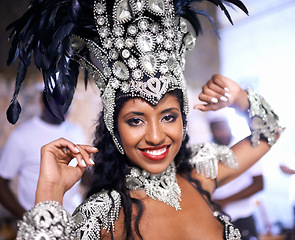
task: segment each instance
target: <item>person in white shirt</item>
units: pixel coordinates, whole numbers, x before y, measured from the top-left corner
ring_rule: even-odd
[[[0,160],[0,187],[1,191],[0,198],[0,203],[15,216],[21,220],[23,213],[33,207],[35,203],[35,191],[36,191],[40,168],[40,150],[42,146],[56,139],[61,137],[69,139],[74,142],[86,143],[86,138],[82,128],[67,121],[62,122],[56,118],[43,105],[41,116],[39,117],[34,117],[15,128],[7,140],[2,152]],[[77,205],[82,202],[82,198],[78,182],[71,190],[66,193],[63,202],[65,209],[72,213]],[[10,188],[10,182],[18,176],[17,187],[17,197]]]

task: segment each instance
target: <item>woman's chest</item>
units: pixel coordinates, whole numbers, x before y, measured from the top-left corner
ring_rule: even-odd
[[[178,210],[160,201],[151,199],[141,192],[131,192],[131,196],[141,200],[143,212],[138,223],[139,231],[143,239],[163,240],[167,239],[172,240],[196,240],[200,239],[213,240],[222,240],[223,236],[224,226],[215,218],[209,205],[200,193],[190,184],[182,178],[178,178],[178,183],[181,189],[181,210]],[[114,239],[126,239],[126,235],[124,233],[124,214],[122,208],[118,219],[115,223]],[[132,232],[136,233],[136,226],[138,211],[138,206],[133,203],[132,212]],[[110,235],[107,233],[103,239],[110,239],[106,235]],[[137,235],[134,239],[140,239]]]
[[[143,208],[143,212],[138,225],[140,233],[143,239],[163,240],[167,239],[172,240],[176,239],[191,240],[189,239],[195,240],[199,239],[214,240],[223,239],[223,226],[214,216],[207,202],[198,191],[184,180],[180,178],[178,182],[182,190],[180,206],[181,204],[181,210],[178,210],[162,202],[146,197],[140,197]],[[119,219],[115,224],[115,239],[124,239],[122,232],[124,219],[123,211],[121,211]],[[138,207],[134,204],[133,209],[133,218],[132,216],[133,234],[135,231],[135,226]],[[136,194],[132,197],[139,197]]]
[[[171,207],[163,203],[157,202],[150,199],[150,203],[145,204],[145,210],[140,223],[140,231],[144,239],[167,239],[172,240],[176,239],[191,240],[189,239],[195,240],[199,239],[214,240],[223,239],[223,225],[214,217],[212,212],[208,205],[199,193],[186,195],[183,191],[181,205],[182,209],[177,211]]]

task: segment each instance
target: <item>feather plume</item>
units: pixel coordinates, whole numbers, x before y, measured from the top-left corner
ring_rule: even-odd
[[[14,124],[18,119],[21,109],[19,104],[17,98],[21,85],[25,78],[27,70],[31,63],[32,55],[34,59],[34,63],[39,70],[42,71],[44,83],[44,100],[46,105],[53,115],[62,120],[71,103],[76,88],[79,71],[79,64],[73,59],[73,51],[71,47],[71,34],[87,39],[95,39],[97,35],[93,14],[93,0],[33,0],[24,15],[9,25],[6,29],[11,31],[10,37],[11,43],[7,64],[10,65],[18,57],[20,61],[13,98],[7,113],[7,117],[10,122]],[[199,10],[192,5],[203,0],[174,0],[176,16],[183,17],[187,19],[192,23],[197,35],[201,32],[201,26],[197,15],[204,15],[214,24],[214,20],[205,12]],[[233,23],[225,5],[235,5],[247,13],[249,13],[242,2],[238,0],[206,0],[221,8],[231,23]],[[79,55],[92,64],[92,62],[89,51],[86,47],[80,50]],[[114,1],[107,0],[107,10],[110,15]],[[88,77],[88,73],[85,71],[85,86],[87,86]]]
[[[210,2],[217,6],[221,8],[232,25],[234,23],[233,22],[230,15],[225,6],[225,4],[228,5],[234,5],[241,9],[241,10],[247,14],[248,14],[248,10],[242,2],[238,0],[174,0],[174,4],[176,16],[185,18],[186,19],[191,23],[197,35],[202,32],[201,26],[200,22],[198,18],[198,15],[203,15],[207,17],[211,22],[213,25],[216,32],[217,32],[217,29],[213,19],[207,14],[203,11],[198,10],[195,6],[197,2],[198,3],[206,1]]]
[[[9,25],[6,29],[11,31],[10,39],[11,43],[7,64],[10,65],[18,56],[20,61],[13,98],[10,106],[7,112],[8,121],[14,124],[18,119],[21,109],[17,99],[18,94],[22,83],[26,75],[27,69],[31,63],[31,57],[34,56],[34,63],[39,70],[42,71],[45,88],[44,100],[50,112],[56,117],[63,120],[66,113],[70,105],[76,88],[79,69],[79,64],[72,60],[72,51],[70,43],[70,34],[74,33],[82,37],[93,38],[96,31],[92,12],[93,4],[93,0],[33,0],[24,15]],[[89,54],[85,51],[85,57],[89,59]],[[85,79],[86,84],[89,79]]]
[[[10,123],[15,124],[18,120],[21,110],[21,107],[17,99],[13,98],[11,101],[10,105],[6,112],[7,118]]]

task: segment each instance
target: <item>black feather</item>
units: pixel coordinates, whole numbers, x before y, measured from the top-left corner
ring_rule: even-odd
[[[54,115],[60,119],[64,119],[63,115],[65,114],[71,103],[76,88],[79,71],[79,64],[74,61],[73,52],[70,42],[70,35],[73,34],[82,38],[94,40],[97,36],[97,32],[93,15],[94,0],[33,0],[27,11],[24,15],[9,25],[6,29],[11,31],[10,37],[11,43],[7,64],[10,65],[18,56],[20,61],[18,74],[16,80],[14,95],[9,108],[7,115],[11,122],[16,122],[18,118],[21,108],[17,100],[17,96],[20,90],[21,85],[25,78],[27,70],[31,63],[32,55],[34,58],[34,63],[37,68],[42,71],[45,88],[44,100],[47,107]],[[201,32],[201,26],[197,16],[202,15],[206,16],[213,23],[213,19],[203,11],[196,8],[193,4],[204,0],[174,0],[176,15],[186,18],[192,23],[197,35]],[[240,8],[245,12],[248,13],[247,9],[241,1],[237,0],[207,0],[222,9],[231,23],[232,21],[228,12],[224,4],[234,5]],[[79,51],[79,55],[91,63],[92,62],[88,48],[85,48]],[[114,1],[107,0],[107,11],[110,15]],[[87,85],[88,75],[86,71],[85,78],[85,86]]]
[[[217,32],[217,29],[213,19],[208,15],[210,14],[205,14],[205,12],[197,9],[196,5],[198,5],[195,3],[207,1],[212,3],[215,5],[220,7],[224,12],[231,24],[233,24],[231,17],[224,4],[230,5],[234,5],[241,9],[241,10],[247,14],[248,14],[248,10],[242,2],[238,0],[174,0],[175,13],[177,17],[182,17],[188,20],[192,25],[197,35],[202,31],[200,23],[198,19],[198,14],[206,16],[211,22],[213,25],[216,32]]]
[[[16,100],[18,99],[13,98],[8,109],[7,109],[6,113],[8,121],[12,124],[14,124],[18,121],[21,110],[21,107],[18,101]]]
[[[38,69],[42,71],[45,88],[45,92],[44,96],[45,104],[52,113],[60,119],[64,119],[64,115],[70,106],[76,88],[79,71],[79,64],[75,62],[71,59],[73,54],[70,43],[70,34],[72,33],[87,38],[93,38],[97,34],[94,22],[93,13],[93,0],[33,0],[24,15],[9,25],[6,29],[11,31],[10,37],[11,43],[7,64],[10,65],[18,56],[20,61],[18,75],[16,81],[14,97],[8,111],[8,115],[11,122],[17,121],[20,110],[19,102],[16,99],[28,68],[31,63],[31,57],[34,56],[34,63]],[[85,51],[86,56],[87,58],[87,51]],[[84,81],[87,83],[88,79]]]

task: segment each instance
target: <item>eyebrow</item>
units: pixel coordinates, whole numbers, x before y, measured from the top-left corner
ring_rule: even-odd
[[[122,117],[125,118],[127,116],[132,114],[133,115],[139,115],[143,116],[145,114],[142,112],[138,112],[132,111],[134,112],[129,112]]]
[[[179,112],[181,111],[177,108],[172,107],[174,108],[169,108],[162,111],[161,113],[165,113],[170,111],[175,110]]]
[[[129,115],[139,115],[141,116],[146,115],[142,112],[141,112],[131,111],[133,112],[129,112],[122,117],[124,118]],[[164,110],[160,113],[164,113],[169,112],[175,110],[179,112],[181,111],[177,108],[169,108]]]

